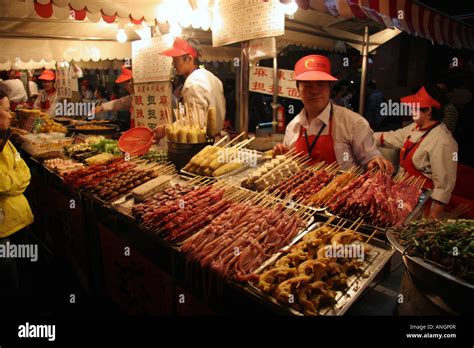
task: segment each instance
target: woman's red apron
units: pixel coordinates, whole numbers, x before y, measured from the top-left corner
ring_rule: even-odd
[[[417,169],[413,163],[413,157],[415,153],[419,147],[421,143],[430,132],[441,123],[437,123],[430,128],[422,135],[418,141],[414,143],[410,141],[410,135],[406,140],[400,152],[399,162],[401,167],[403,167],[406,172],[412,176],[416,177],[420,177],[426,180],[424,184],[422,188],[429,189],[433,189],[434,185],[432,180],[427,177],[421,172]],[[430,209],[431,207],[432,201],[430,198],[425,204],[424,214],[426,218],[429,214]]]
[[[320,135],[326,126],[324,123],[316,135],[310,136],[307,135],[307,130],[301,126],[299,136],[296,142],[295,146],[297,153],[302,153],[309,154],[312,159],[312,163],[321,162],[323,161],[329,164],[337,162],[337,160],[334,148],[334,142],[332,137],[333,115],[333,108],[331,104],[331,108],[329,122],[329,131],[327,135]]]
[[[51,99],[56,91],[56,90],[53,89],[52,92],[46,92],[45,90],[45,94],[42,96],[40,97],[42,98],[40,101],[40,108],[43,110],[49,110],[51,106]],[[44,100],[43,98],[44,96]]]

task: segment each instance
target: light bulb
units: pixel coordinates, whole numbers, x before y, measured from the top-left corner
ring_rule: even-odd
[[[126,42],[128,38],[126,33],[124,29],[122,28],[120,28],[117,33],[117,34],[116,38],[118,42],[122,43]]]
[[[191,16],[190,16],[185,13],[183,13],[180,17],[178,23],[179,21],[179,25],[183,27],[189,27],[191,24]]]
[[[156,14],[156,19],[159,23],[163,23],[166,22],[167,17],[166,16],[166,9],[164,5],[160,5],[157,7]]]
[[[209,30],[210,24],[209,16],[206,14],[205,14],[201,17],[200,22],[200,27],[205,31]]]
[[[208,7],[208,0],[198,0],[197,3],[198,8],[201,9],[206,9],[207,11]]]
[[[193,11],[192,15],[192,19],[191,24],[194,29],[198,29],[200,27],[201,23],[201,17],[200,19],[201,14],[197,11]]]
[[[291,1],[291,2],[284,5],[284,10],[285,14],[290,15],[292,15],[297,11],[298,7],[298,6],[294,0]]]
[[[180,36],[182,32],[182,28],[177,24],[172,24],[171,23],[169,32],[171,33],[173,37],[178,37]]]

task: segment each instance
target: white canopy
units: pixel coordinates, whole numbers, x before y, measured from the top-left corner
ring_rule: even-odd
[[[163,4],[169,4],[170,0],[116,0],[112,1],[100,0],[36,0],[26,0],[22,1],[0,0],[0,44],[2,48],[0,59],[0,69],[28,69],[54,66],[55,62],[63,61],[88,62],[98,62],[102,60],[123,60],[131,57],[131,41],[140,39],[139,32],[144,28],[144,24],[154,24],[156,19],[160,19],[160,9]],[[345,52],[346,48],[344,41],[330,35],[328,28],[337,28],[356,33],[365,24],[320,12],[299,10],[295,13],[293,20],[286,20],[286,35],[277,38],[278,52],[290,45],[297,45],[307,48],[341,52]],[[195,30],[188,30],[202,42],[203,61],[231,61],[240,55],[240,45],[212,48],[211,31]],[[128,42],[120,43],[115,40],[119,26],[126,30]],[[188,0],[173,0],[173,2],[188,3]],[[106,23],[114,19],[114,23]],[[37,13],[43,13],[42,18]],[[48,10],[48,5],[51,9],[50,14]]]

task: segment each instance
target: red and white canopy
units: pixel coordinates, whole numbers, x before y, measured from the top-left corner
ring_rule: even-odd
[[[474,28],[468,25],[455,20],[443,14],[409,0],[296,0],[299,7],[306,10],[312,9],[313,10],[328,13],[334,16],[346,18],[371,19],[389,28],[397,28],[410,34],[428,39],[435,43],[459,49],[463,48],[474,49]],[[291,0],[280,0],[283,2],[287,2]]]
[[[371,19],[389,28],[395,27],[412,35],[423,37],[436,43],[454,48],[465,48],[474,49],[474,28],[424,6],[416,3],[411,0],[295,0],[300,8],[306,10],[310,9],[331,14],[336,17],[365,19]],[[76,20],[83,20],[87,17],[90,21],[96,21],[101,18],[108,23],[114,23],[117,19],[128,20],[135,24],[157,21],[161,22],[160,13],[164,0],[141,0],[137,1],[121,0],[108,1],[104,0],[34,0],[34,7],[37,14],[44,18],[50,18],[54,13],[63,11],[70,12]],[[172,0],[184,4],[188,4],[189,0]],[[284,4],[293,0],[279,0]],[[206,1],[207,5],[212,5],[213,1]]]

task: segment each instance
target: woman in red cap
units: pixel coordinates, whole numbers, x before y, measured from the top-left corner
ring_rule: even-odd
[[[456,181],[458,145],[447,128],[441,121],[443,117],[443,106],[446,102],[443,91],[435,85],[426,85],[413,95],[401,98],[401,103],[405,103],[411,106],[414,123],[395,131],[375,133],[374,137],[378,144],[400,149],[400,155],[399,160],[401,168],[410,175],[426,179],[425,187],[433,190],[431,195],[432,203],[424,214],[431,218],[438,218],[446,205],[450,200]]]
[[[365,167],[369,170],[376,167],[391,173],[394,165],[383,157],[376,147],[372,131],[367,121],[360,115],[346,108],[330,103],[330,82],[338,80],[331,75],[329,58],[319,55],[309,55],[299,60],[295,66],[294,76],[304,108],[287,126],[283,144],[279,144],[274,147],[274,154],[282,154],[294,148],[299,152],[309,154],[314,161],[330,163],[337,162],[344,170],[356,165]]]
[[[55,116],[55,112],[57,97],[57,93],[54,85],[55,77],[55,73],[51,70],[44,70],[38,79],[42,81],[42,84],[44,89],[40,91],[38,96],[35,101],[33,107],[39,109],[53,117]]]
[[[124,66],[121,66],[121,75],[116,79],[115,84],[123,84],[124,89],[130,94],[123,97],[95,106],[93,113],[95,115],[104,112],[125,110],[130,111],[130,115],[132,115],[133,93],[133,78],[132,71]],[[130,126],[133,127],[133,125]]]

